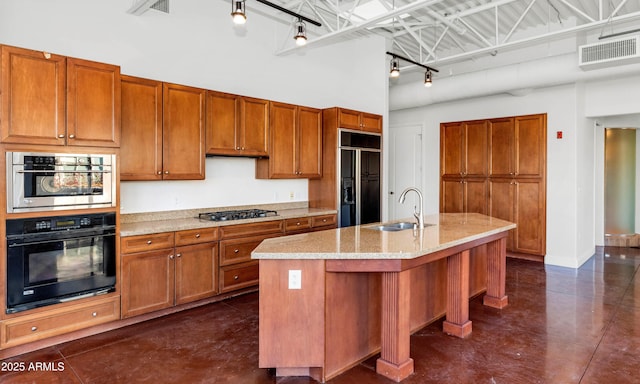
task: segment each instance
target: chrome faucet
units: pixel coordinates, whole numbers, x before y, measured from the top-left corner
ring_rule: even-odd
[[[407,187],[401,194],[399,198],[399,203],[403,204],[406,198],[406,194],[410,191],[416,192],[419,198],[419,209],[417,212],[414,205],[414,216],[418,222],[419,229],[424,229],[423,212],[423,195],[420,190],[414,187]]]

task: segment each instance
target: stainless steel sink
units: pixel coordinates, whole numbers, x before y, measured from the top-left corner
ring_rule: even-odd
[[[389,223],[373,226],[365,227],[365,228],[374,230],[385,231],[400,231],[409,229],[413,229],[418,224],[411,222],[399,222],[395,223]]]

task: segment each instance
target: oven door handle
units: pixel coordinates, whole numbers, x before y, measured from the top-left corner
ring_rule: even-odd
[[[106,237],[115,236],[115,233],[97,233],[93,235],[75,236],[67,236],[60,238],[52,238],[49,240],[34,241],[26,242],[16,242],[14,239],[14,242],[8,241],[8,247],[11,248],[24,246],[45,244],[63,241],[72,240],[80,240],[98,238],[102,238]]]
[[[16,170],[15,173],[22,174],[27,174],[48,173],[112,173],[112,170],[94,170],[90,169],[80,170],[64,170],[53,169],[49,170]]]

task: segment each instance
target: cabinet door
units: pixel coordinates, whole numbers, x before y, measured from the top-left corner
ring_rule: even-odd
[[[382,133],[382,116],[363,112],[361,115],[361,130],[376,133]]]
[[[487,179],[476,179],[470,178],[464,180],[464,205],[465,207],[464,212],[473,213],[487,214],[488,210],[488,183]]]
[[[457,213],[464,212],[464,190],[463,179],[442,179],[441,184],[441,189],[440,194],[441,198],[440,205],[440,211],[444,213]]]
[[[175,267],[173,249],[164,249],[166,250],[153,251],[135,254],[123,255],[121,280],[122,318],[130,317],[170,307],[174,305],[174,285]]]
[[[539,180],[520,179],[514,183],[516,188],[515,195],[515,221],[517,228],[513,230],[514,236],[513,251],[518,252],[537,255],[544,255],[546,252],[546,217],[545,208],[546,204],[545,199],[545,183]]]
[[[205,142],[204,133],[205,90],[186,86],[164,83],[163,88],[163,179],[170,180],[205,179],[205,157],[204,146]]]
[[[217,274],[218,272],[217,267],[218,247],[217,242],[206,243],[186,246],[176,247],[175,283],[176,305],[210,297],[216,295],[218,288]]]
[[[268,178],[292,178],[296,177],[295,161],[296,152],[294,139],[297,119],[297,106],[288,104],[270,102],[270,146],[268,164]]]
[[[476,121],[464,123],[464,165],[463,172],[465,176],[474,177],[486,177],[488,174],[488,130],[486,121]]]
[[[360,130],[360,112],[341,108],[338,108],[338,128],[345,128],[349,129]]]
[[[317,178],[321,177],[322,171],[322,119],[321,110],[305,107],[298,107],[298,124],[296,132],[296,150],[297,154],[296,159],[297,160],[296,175],[307,178]]]
[[[242,154],[248,156],[268,156],[269,126],[269,101],[266,100],[244,97],[240,99],[240,111],[241,115],[240,120]]]
[[[211,91],[207,91],[206,102],[206,154],[229,155],[238,155],[240,148],[237,136],[239,113],[239,97],[235,95]]]
[[[122,142],[120,150],[120,174],[121,180],[162,180],[162,82],[127,76],[122,76],[121,80],[122,121]]]
[[[491,149],[490,161],[489,165],[490,171],[490,176],[507,177],[515,175],[514,153],[515,143],[514,118],[499,119],[489,120],[489,133]]]
[[[540,177],[545,174],[546,154],[546,115],[533,115],[531,116],[520,116],[515,118],[515,128],[516,148],[515,152],[517,156],[515,173],[521,177]]]
[[[511,179],[490,179],[490,186],[489,215],[490,216],[512,222],[516,222],[514,205],[516,192],[516,182]],[[507,238],[507,250],[514,250],[514,232],[512,229]]]
[[[0,92],[1,97],[0,114],[0,141],[8,143],[21,143],[59,145],[64,145],[66,101],[65,97],[66,81],[66,58],[62,56],[8,46],[0,46],[1,63]]]
[[[72,58],[67,58],[67,145],[89,146],[116,147],[120,146],[121,98],[121,89],[120,70],[118,66]]]
[[[464,129],[463,123],[447,123],[445,124],[441,124],[440,133],[441,169],[441,176],[445,177],[448,176],[458,177],[462,176],[463,164],[463,151]]]

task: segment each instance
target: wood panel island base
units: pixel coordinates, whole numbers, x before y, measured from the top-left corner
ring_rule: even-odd
[[[380,374],[398,382],[415,372],[413,360],[410,356],[410,335],[446,313],[443,332],[459,337],[469,336],[472,329],[469,317],[469,297],[486,290],[484,305],[502,309],[509,303],[505,293],[506,237],[515,224],[476,213],[446,213],[425,217],[426,228],[397,231],[380,231],[370,224],[264,240],[252,253],[252,257],[259,260],[260,271],[259,332],[259,367],[276,369],[277,376],[309,376],[323,383],[379,352],[375,370]]]

